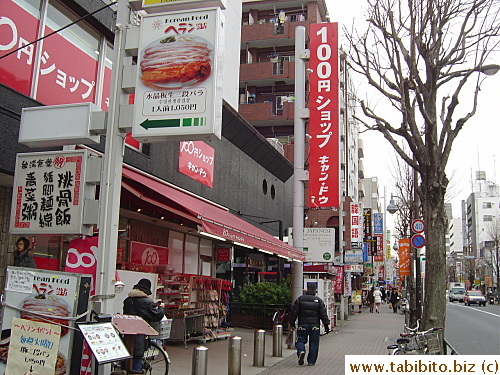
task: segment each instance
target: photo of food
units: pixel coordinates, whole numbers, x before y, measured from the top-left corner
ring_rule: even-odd
[[[57,317],[70,317],[71,309],[64,300],[56,296],[52,296],[44,294],[37,294],[29,297],[22,301],[21,307],[20,318],[27,319],[32,321],[47,322],[61,325],[61,337],[65,336],[69,330],[66,326],[68,325],[69,321],[65,319],[52,318],[40,316],[30,313],[34,313]]]
[[[176,89],[196,84],[208,78],[212,71],[212,61],[210,56],[212,51],[207,42],[203,38],[192,36],[168,36],[150,45],[144,49],[140,64],[141,72],[141,80],[147,86],[164,90],[167,89]]]
[[[54,375],[65,375],[66,373],[66,360],[63,355],[59,352],[57,356],[56,364],[55,369]]]

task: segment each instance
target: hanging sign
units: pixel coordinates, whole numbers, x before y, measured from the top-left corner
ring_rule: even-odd
[[[137,140],[143,142],[160,142],[178,140],[220,139],[222,123],[222,86],[220,65],[222,61],[221,56],[223,50],[220,46],[223,29],[222,15],[220,9],[204,9],[190,12],[173,12],[143,16],[141,21],[139,42],[138,71],[136,85],[132,136]]]
[[[92,231],[92,225],[85,225],[83,219],[83,213],[85,198],[94,198],[95,187],[85,183],[86,169],[88,154],[87,150],[26,153],[17,154],[14,183],[14,191],[12,200],[11,223],[10,230],[12,234],[83,234],[90,235]]]

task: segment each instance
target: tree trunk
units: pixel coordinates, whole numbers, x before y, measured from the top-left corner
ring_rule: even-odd
[[[425,330],[435,327],[444,327],[446,315],[446,247],[445,234],[447,233],[448,223],[444,203],[445,187],[438,183],[439,179],[435,178],[429,178],[423,174],[420,190],[423,212],[423,217],[425,224],[426,250],[424,298],[423,307],[422,328]]]

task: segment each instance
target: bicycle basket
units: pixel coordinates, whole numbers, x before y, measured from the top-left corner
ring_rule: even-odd
[[[417,343],[420,348],[427,348],[427,354],[432,355],[437,355],[442,353],[442,341],[439,332],[434,332],[428,333],[424,335],[419,335],[415,337]]]

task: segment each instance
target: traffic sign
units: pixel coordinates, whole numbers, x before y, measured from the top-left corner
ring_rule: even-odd
[[[423,233],[425,228],[424,221],[420,219],[417,219],[412,221],[411,226],[412,231],[416,233]]]
[[[416,234],[411,237],[411,243],[413,247],[417,248],[421,248],[425,246],[425,239],[423,235],[419,234]]]

